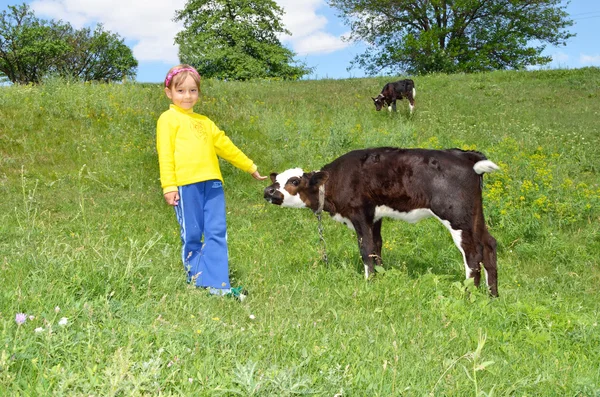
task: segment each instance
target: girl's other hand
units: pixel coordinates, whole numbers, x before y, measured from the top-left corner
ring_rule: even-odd
[[[258,170],[251,174],[254,179],[262,181],[263,180],[267,179],[267,176],[261,176]]]
[[[166,201],[168,205],[175,206],[177,206],[180,198],[179,195],[178,191],[174,191],[174,192],[165,193],[164,195],[165,201]]]

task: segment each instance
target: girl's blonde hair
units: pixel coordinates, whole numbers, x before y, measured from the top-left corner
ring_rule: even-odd
[[[164,83],[166,88],[176,87],[180,85],[188,76],[192,76],[199,90],[201,78],[199,74],[196,69],[191,66],[187,64],[180,64],[171,68],[167,74]]]

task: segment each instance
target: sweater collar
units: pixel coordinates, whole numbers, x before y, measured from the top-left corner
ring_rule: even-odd
[[[184,109],[174,104],[170,104],[170,109],[174,110],[180,113],[187,114],[192,114],[194,113],[193,108],[191,109]]]

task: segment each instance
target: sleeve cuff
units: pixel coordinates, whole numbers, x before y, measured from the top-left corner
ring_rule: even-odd
[[[257,172],[257,166],[254,164],[252,164],[252,165],[248,170],[247,172],[251,174],[255,172],[256,170]]]
[[[177,186],[168,186],[163,188],[163,195],[171,192],[175,192],[178,191],[178,190]]]

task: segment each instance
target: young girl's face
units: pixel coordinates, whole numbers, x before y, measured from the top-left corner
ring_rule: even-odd
[[[177,86],[174,85],[170,88],[166,87],[165,92],[169,99],[177,106],[183,109],[188,110],[192,109],[198,100],[199,98],[199,92],[197,84],[192,76],[188,76]]]

